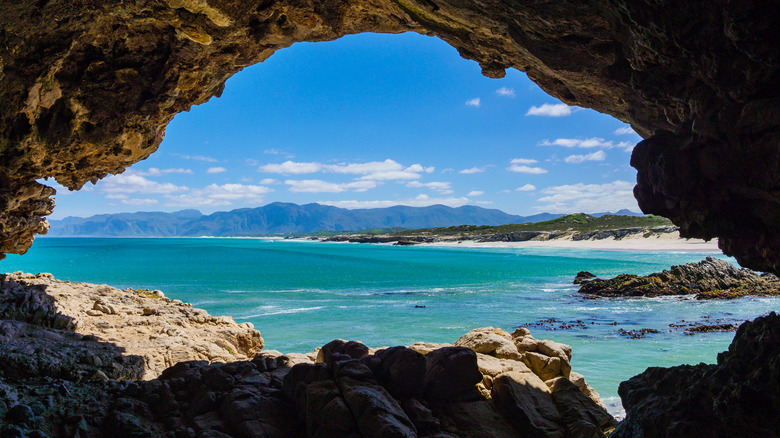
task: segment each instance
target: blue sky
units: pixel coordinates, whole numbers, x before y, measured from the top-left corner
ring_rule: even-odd
[[[129,211],[173,211],[193,207],[206,213],[244,207],[254,207],[277,201],[300,203],[316,202],[348,208],[366,208],[396,205],[476,205],[518,214],[616,211],[623,208],[639,211],[631,192],[637,174],[628,164],[632,147],[641,139],[628,126],[609,116],[559,103],[526,78],[526,74],[510,69],[504,79],[483,78],[476,62],[464,60],[442,40],[410,33],[398,35],[361,34],[326,43],[299,43],[231,77],[222,96],[174,117],[158,152],[119,175],[109,177],[76,193],[55,184],[57,208],[51,218]]]

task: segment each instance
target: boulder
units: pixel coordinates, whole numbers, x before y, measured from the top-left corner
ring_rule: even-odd
[[[519,360],[521,356],[513,343],[511,335],[502,330],[491,327],[473,329],[461,337],[453,344],[456,346],[468,347],[478,353],[489,354],[499,358],[503,358]]]
[[[482,381],[483,377],[478,368],[476,353],[470,348],[454,346],[441,348],[428,353],[425,357],[426,361],[426,380],[428,384],[425,395],[428,400],[446,400],[470,391],[476,391],[475,385]]]
[[[405,347],[393,347],[386,349],[380,350],[375,354],[381,361],[374,371],[376,377],[393,396],[400,399],[412,397],[419,398],[424,395],[426,387],[426,372],[427,364],[426,357],[415,351]]]
[[[560,376],[568,378],[571,371],[571,366],[569,362],[558,357],[550,357],[539,353],[531,352],[526,352],[523,356],[523,361],[533,372],[535,374],[545,381]]]
[[[492,391],[492,399],[517,429],[523,432],[523,436],[531,438],[562,438],[566,436],[565,431],[561,425],[562,418],[553,401],[548,388],[541,379],[533,374],[525,373],[510,372],[501,375],[494,379]]]
[[[563,377],[558,377],[551,382],[547,382],[551,390],[552,399],[562,417],[569,436],[575,437],[602,438],[615,427],[617,421],[601,406],[596,403],[587,396],[571,381]]]
[[[360,433],[365,436],[388,437],[417,437],[417,432],[415,426],[394,398],[381,386],[347,377],[337,379],[338,386],[345,401],[356,421]]]
[[[477,401],[448,403],[437,407],[435,413],[437,417],[441,419],[441,428],[444,432],[453,434],[448,436],[463,438],[480,438],[484,437],[497,438],[516,438],[520,436],[525,437],[506,418],[493,400],[479,400]]]

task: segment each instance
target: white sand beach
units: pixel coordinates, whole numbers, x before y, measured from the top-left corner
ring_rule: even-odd
[[[721,253],[716,239],[708,241],[697,239],[688,239],[680,238],[677,232],[643,238],[641,235],[627,236],[618,240],[611,238],[596,240],[573,240],[569,237],[543,241],[501,242],[478,242],[470,240],[456,241],[447,241],[424,244],[422,245],[443,246],[517,248],[567,248],[624,251],[655,251],[688,252]]]

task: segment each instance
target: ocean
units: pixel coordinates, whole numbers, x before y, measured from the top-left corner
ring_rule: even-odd
[[[698,262],[708,254],[734,262],[721,254],[682,252],[638,252],[543,248],[533,249],[400,246],[282,240],[227,238],[149,238],[125,239],[95,238],[38,238],[26,256],[10,255],[0,263],[1,271],[50,272],[58,279],[137,288],[161,289],[168,298],[186,301],[215,315],[230,315],[238,322],[252,322],[262,334],[267,348],[288,352],[308,352],[336,338],[360,340],[370,347],[407,345],[417,341],[452,342],[471,329],[488,326],[499,327],[509,332],[526,324],[534,337],[573,345],[573,369],[585,375],[586,379],[619,414],[618,383],[651,367],[715,362],[717,353],[727,349],[734,332],[690,334],[669,324],[740,322],[778,309],[780,299],[751,297],[727,301],[699,301],[687,298],[583,299],[571,281],[583,269],[605,278],[626,272],[643,275],[669,268],[673,264]],[[634,340],[619,332],[649,328],[659,331]]]

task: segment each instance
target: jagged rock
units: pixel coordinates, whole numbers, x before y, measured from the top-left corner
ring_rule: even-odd
[[[639,436],[665,437],[702,436],[717,438],[739,436],[776,436],[780,426],[780,371],[780,316],[774,313],[742,324],[728,350],[718,355],[717,364],[682,365],[670,368],[649,368],[641,374],[621,383],[618,390],[626,412],[626,419],[620,423],[611,438],[625,438]]]
[[[573,284],[579,284],[583,282],[583,280],[588,280],[596,277],[597,276],[587,271],[581,271],[576,274]]]
[[[43,343],[76,342],[81,352],[101,339],[100,350],[95,351],[95,358],[106,366],[96,365],[110,378],[153,378],[168,367],[180,362],[192,360],[206,360],[212,362],[227,362],[251,358],[263,348],[263,338],[251,325],[237,324],[229,317],[212,317],[206,312],[183,303],[174,303],[158,291],[125,289],[121,290],[104,285],[57,281],[49,274],[32,275],[22,273],[0,274],[0,317],[29,322],[35,326],[28,327],[7,325],[6,330],[22,330],[26,333],[36,332],[38,326],[72,330],[78,329],[81,335],[68,342],[69,335],[50,330],[40,329],[38,334],[29,336],[30,346],[17,345],[14,350],[4,350],[0,355],[17,355]],[[129,363],[115,369],[106,368],[111,363],[123,364],[119,360],[106,358],[99,352],[112,348],[116,351],[123,349],[126,357],[141,357],[145,369],[140,377]],[[70,378],[74,376],[60,369],[41,374]],[[79,341],[82,335],[90,335],[92,343]],[[58,348],[44,346],[47,356]],[[92,376],[96,370],[80,370]],[[52,337],[58,340],[43,341]],[[119,358],[122,353],[112,353]]]
[[[630,274],[621,274],[614,278],[605,280],[595,279],[582,283],[579,292],[594,297],[623,297],[677,295],[687,295],[696,294],[697,299],[726,298],[737,298],[750,295],[780,295],[780,278],[770,274],[761,275],[744,268],[740,269],[722,260],[708,257],[701,262],[675,266],[668,270],[646,276],[638,276]]]
[[[524,436],[532,438],[564,438],[565,432],[561,425],[562,419],[554,403],[547,387],[541,379],[534,374],[510,372],[499,376],[493,381],[492,398],[495,402],[517,429],[523,431]]]
[[[552,399],[558,411],[561,415],[569,436],[574,437],[602,438],[617,425],[617,421],[607,411],[582,392],[577,386],[568,379],[560,377],[551,382],[546,382],[551,391]]]
[[[356,420],[360,432],[365,436],[408,437],[417,437],[417,432],[415,426],[398,404],[383,387],[367,382],[363,382],[347,377],[338,379],[338,384],[345,401]]]
[[[42,327],[18,321],[0,320],[0,367],[5,377],[23,378],[47,376],[61,379],[77,381],[88,378],[100,372],[114,379],[139,379],[145,372],[143,358],[136,355],[124,355],[122,350],[111,344],[98,341],[94,338],[76,333]]]
[[[560,376],[568,378],[571,371],[571,365],[567,360],[563,360],[558,357],[551,357],[540,353],[530,352],[526,352],[523,356],[523,361],[533,372],[535,374],[545,381]]]

